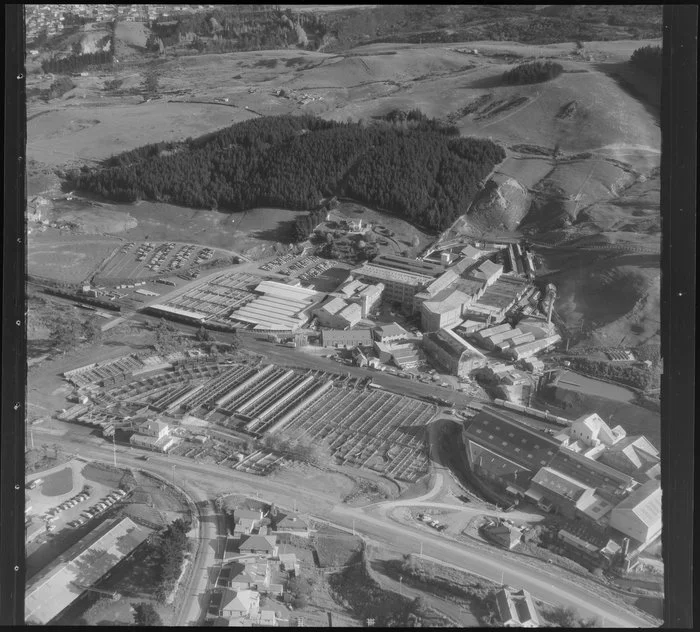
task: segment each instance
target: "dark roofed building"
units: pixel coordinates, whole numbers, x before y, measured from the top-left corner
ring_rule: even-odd
[[[483,531],[487,537],[497,544],[509,550],[514,548],[517,544],[521,542],[522,534],[519,529],[504,523],[484,527]]]
[[[442,264],[432,263],[428,261],[396,255],[387,254],[383,254],[375,257],[372,261],[372,265],[379,266],[411,273],[416,274],[421,274],[436,277],[442,274],[445,269]]]
[[[589,487],[597,489],[602,496],[614,502],[620,502],[632,489],[638,485],[631,475],[620,472],[604,464],[565,449],[559,451],[549,465],[553,469],[578,481]]]
[[[438,364],[446,369],[453,375],[461,377],[466,377],[473,371],[486,365],[486,357],[457,334],[448,329],[442,329],[437,332],[427,333],[423,338],[423,345],[426,353]]]
[[[252,535],[243,541],[239,547],[239,551],[242,553],[248,553],[272,555],[277,555],[276,536]]]
[[[519,465],[532,476],[542,467],[548,465],[558,452],[559,446],[557,442],[546,435],[509,419],[492,408],[486,406],[469,422],[464,431],[465,446],[471,443],[478,444]]]
[[[600,454],[599,461],[622,472],[629,474],[641,483],[660,477],[660,462],[658,450],[642,435],[625,437]]]
[[[321,335],[322,347],[346,348],[361,347],[371,347],[373,342],[372,337],[372,333],[370,329],[360,329],[356,330],[322,330]]]

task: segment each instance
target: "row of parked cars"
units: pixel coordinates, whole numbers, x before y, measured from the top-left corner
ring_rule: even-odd
[[[126,494],[125,490],[118,489],[101,499],[99,502],[82,512],[78,518],[68,523],[69,527],[77,527],[83,525],[91,519],[99,515],[119,500],[123,498]]]

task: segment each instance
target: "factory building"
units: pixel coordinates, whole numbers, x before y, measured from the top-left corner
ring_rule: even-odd
[[[533,355],[551,348],[561,341],[561,337],[558,333],[553,335],[539,340],[528,342],[509,348],[505,353],[514,360],[519,361],[528,358]]]
[[[322,326],[340,329],[346,329],[352,327],[360,321],[362,317],[362,311],[360,306],[353,303],[349,303],[338,297],[332,297],[313,312]]]
[[[414,345],[410,344],[396,344],[381,342],[374,340],[374,350],[379,360],[384,363],[393,362],[399,369],[406,370],[417,367],[420,362],[420,357],[418,352]]]
[[[442,329],[439,331],[426,334],[423,338],[423,344],[426,354],[438,365],[445,368],[450,374],[460,377],[466,377],[473,371],[486,365],[486,357],[462,338],[449,329]]]
[[[503,273],[503,266],[495,263],[489,260],[482,263],[470,272],[470,277],[488,287],[493,284]]]
[[[374,339],[383,343],[392,343],[400,340],[404,340],[409,337],[409,332],[396,322],[395,322],[378,327],[374,329]]]
[[[382,283],[374,284],[367,284],[355,279],[351,279],[337,290],[336,294],[349,303],[354,303],[359,305],[361,309],[361,318],[366,318],[371,310],[380,299],[385,288]]]
[[[651,543],[661,532],[662,524],[661,511],[662,493],[659,481],[655,480],[650,480],[632,493],[612,510],[610,517],[610,526],[618,531],[642,544]]]
[[[131,556],[151,534],[152,530],[138,525],[128,518],[115,518],[99,525],[39,573],[28,580],[25,595],[25,620],[27,624],[47,625],[88,590],[113,571],[118,565]]]
[[[309,310],[322,299],[323,295],[315,291],[274,281],[263,281],[255,288],[255,292],[261,295],[232,313],[230,319],[254,325],[254,329],[279,330],[293,330],[302,327],[309,319]]]
[[[400,304],[405,311],[411,312],[415,311],[414,296],[445,271],[442,265],[409,258],[390,255],[380,255],[370,263],[366,263],[352,272],[353,276],[372,283],[384,285],[383,299]]]
[[[627,437],[624,429],[619,425],[611,429],[596,413],[582,416],[555,436],[563,448],[600,462],[614,469],[634,477],[640,483],[660,478],[659,451],[642,435]]]
[[[321,333],[321,346],[328,348],[346,348],[348,349],[356,347],[372,347],[373,342],[371,329],[359,329],[357,330],[323,330]]]

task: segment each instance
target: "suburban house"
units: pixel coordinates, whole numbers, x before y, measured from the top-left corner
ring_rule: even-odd
[[[228,618],[245,618],[256,615],[259,611],[259,604],[260,596],[257,591],[247,589],[238,591],[227,590],[223,592],[221,607],[221,616]]]
[[[234,515],[235,525],[233,534],[238,536],[251,534],[254,530],[260,526],[263,518],[263,513],[261,510],[239,509],[234,509]]]
[[[294,553],[290,553],[288,554],[279,554],[278,556],[280,563],[281,570],[289,573],[293,573],[295,577],[300,577],[300,565]]]
[[[500,619],[504,627],[527,627],[529,628],[540,627],[540,623],[537,612],[530,594],[524,589],[516,591],[508,587],[504,587],[496,593],[496,601]]]
[[[276,556],[278,552],[278,549],[276,536],[272,535],[251,535],[242,542],[239,547],[239,551],[242,553],[247,553],[271,556]]]
[[[520,530],[512,526],[505,523],[500,523],[502,524],[488,525],[483,528],[485,535],[495,543],[507,549],[513,549],[522,539],[522,534]]]
[[[285,531],[307,533],[309,529],[307,523],[296,516],[292,515],[287,515],[275,523],[275,531]]]
[[[239,561],[235,561],[223,567],[219,582],[221,584],[236,591],[247,590],[254,590],[263,591],[270,586],[271,570],[267,562],[260,563],[252,562],[242,563]]]

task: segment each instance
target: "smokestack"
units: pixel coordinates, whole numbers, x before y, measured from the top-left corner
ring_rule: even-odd
[[[623,539],[622,548],[622,553],[623,559],[626,559],[628,554],[629,546],[630,542],[629,538],[625,538]]]
[[[551,325],[551,317],[553,306],[554,301],[554,297],[552,295],[549,302],[548,310],[547,321],[548,326]]]

